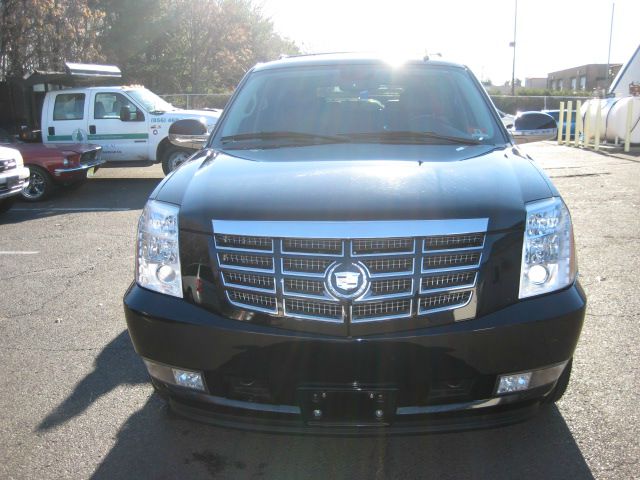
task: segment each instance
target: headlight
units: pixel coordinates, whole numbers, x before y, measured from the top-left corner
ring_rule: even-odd
[[[568,209],[560,198],[552,198],[531,203],[526,205],[527,214],[523,244],[519,298],[523,298],[542,294],[561,289],[573,283],[577,272],[572,224]]]
[[[182,290],[178,235],[178,219],[179,207],[167,203],[151,200],[146,205],[139,220],[137,242],[136,280],[140,286],[162,293],[182,298]]]

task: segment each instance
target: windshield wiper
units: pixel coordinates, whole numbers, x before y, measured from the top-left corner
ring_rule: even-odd
[[[306,141],[321,141],[324,143],[345,143],[349,142],[349,139],[343,137],[333,136],[291,131],[264,131],[260,132],[245,133],[221,137],[221,142],[225,144],[250,140],[283,140]]]
[[[482,144],[480,140],[469,137],[459,137],[444,135],[428,131],[421,132],[413,131],[383,131],[379,132],[370,132],[364,133],[346,134],[349,138],[356,139],[377,140],[395,143],[409,142],[414,143],[434,143],[429,140],[441,140],[453,143],[469,145],[477,145]]]

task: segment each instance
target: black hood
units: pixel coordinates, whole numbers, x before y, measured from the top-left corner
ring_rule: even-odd
[[[246,220],[303,220],[332,221],[489,218],[489,231],[521,227],[525,217],[524,203],[553,195],[549,182],[530,160],[511,147],[496,149],[492,146],[433,146],[363,145],[342,144],[305,147],[221,152],[203,151],[200,155],[207,158],[197,159],[177,171],[157,190],[156,198],[181,205],[180,223],[182,229],[211,233],[211,219]]]

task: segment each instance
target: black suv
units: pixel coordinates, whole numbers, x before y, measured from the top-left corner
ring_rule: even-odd
[[[138,226],[136,278],[123,299],[131,341],[145,362],[155,388],[179,413],[223,425],[270,430],[322,433],[416,432],[503,424],[526,418],[542,404],[559,400],[568,385],[573,353],[583,324],[586,298],[576,279],[577,269],[571,220],[567,208],[547,176],[515,146],[516,139],[527,141],[553,136],[556,124],[546,114],[528,113],[516,118],[513,136],[507,132],[483,87],[465,66],[426,59],[390,63],[381,58],[344,54],[300,56],[257,65],[245,76],[203,149],[157,186],[144,209]],[[173,125],[171,140],[183,146],[202,142],[206,127],[190,119]]]

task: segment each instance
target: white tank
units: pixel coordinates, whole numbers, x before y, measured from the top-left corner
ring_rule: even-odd
[[[601,109],[600,138],[601,141],[605,140],[612,143],[617,140],[622,144],[625,140],[628,108],[631,104],[632,110],[631,133],[630,144],[640,144],[640,97],[625,97],[621,98],[591,99],[582,106],[581,111],[584,121],[583,128],[586,128],[587,116],[590,120],[590,140],[595,139],[597,109],[599,105]]]

